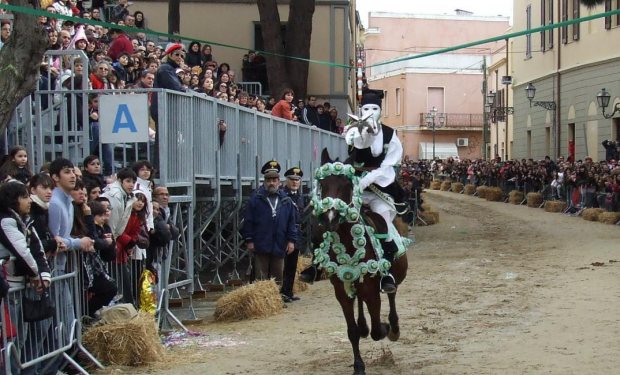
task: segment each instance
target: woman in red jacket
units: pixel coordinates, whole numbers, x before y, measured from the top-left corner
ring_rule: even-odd
[[[277,103],[273,107],[271,112],[273,116],[279,117],[288,120],[294,120],[294,110],[292,106],[292,102],[294,97],[294,93],[292,89],[288,88],[285,88],[281,96],[281,100]]]
[[[125,303],[132,303],[136,305],[132,291],[136,288],[130,283],[132,279],[130,274],[128,262],[131,253],[136,245],[142,248],[147,248],[149,243],[145,243],[145,238],[141,233],[146,224],[147,210],[147,199],[143,192],[139,191],[134,191],[134,199],[132,205],[132,213],[124,230],[117,240],[116,245],[117,254],[114,268],[116,272],[114,276],[123,295],[122,300]]]

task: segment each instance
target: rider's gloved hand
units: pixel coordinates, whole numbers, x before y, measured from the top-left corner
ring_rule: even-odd
[[[358,185],[362,191],[366,189],[372,182],[367,176],[361,178]]]

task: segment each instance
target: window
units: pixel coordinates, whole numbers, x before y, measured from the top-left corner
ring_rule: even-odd
[[[611,29],[612,27],[616,27],[620,26],[620,14],[618,14],[614,16],[605,17],[605,29]],[[605,12],[608,12],[614,10],[620,9],[620,0],[605,0]]]
[[[541,26],[553,25],[553,4],[551,0],[541,0]],[[553,45],[553,28],[548,30],[544,30],[540,32],[541,40],[541,50],[544,51],[552,49]]]
[[[580,16],[580,0],[562,0],[562,21],[566,21],[570,19],[578,19]],[[561,30],[562,36],[562,43],[565,44],[569,42],[569,35],[573,41],[579,40],[579,30],[580,23],[575,23],[570,26],[563,26]]]
[[[572,0],[572,19],[576,19],[580,18],[580,4],[581,6],[580,0]],[[580,23],[574,23],[572,26],[573,35],[572,33],[573,40],[579,40],[580,32]]]
[[[389,115],[389,110],[388,112],[389,106],[389,98],[388,91],[384,91],[384,95],[383,104],[384,102],[382,113],[383,116],[388,117]]]
[[[401,93],[400,88],[396,88],[395,92],[396,110],[396,114],[397,116],[401,115]]]
[[[528,158],[532,158],[532,132],[533,131],[529,130],[527,132],[527,156]]]
[[[532,35],[530,34],[526,34],[526,58],[529,58],[528,59],[532,57]],[[530,30],[532,28],[531,19],[531,4],[528,4],[526,8],[526,30]]]

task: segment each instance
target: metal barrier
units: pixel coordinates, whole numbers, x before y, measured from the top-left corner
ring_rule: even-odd
[[[262,84],[259,82],[237,82],[236,85],[241,89],[239,90],[244,91],[251,95],[255,95],[261,97],[262,97],[263,92],[262,88]]]
[[[32,97],[26,97],[10,131],[20,135],[14,138],[27,146],[32,170],[38,170],[45,162],[62,155],[80,166],[84,157],[98,150],[101,158],[105,159],[104,146],[93,137],[93,130],[88,121],[88,97],[92,95],[127,95],[139,92],[155,93],[158,106],[157,127],[159,132],[157,145],[149,142],[111,145],[111,168],[123,166],[135,160],[147,158],[153,150],[158,156],[159,184],[167,186],[171,194],[171,209],[178,211],[180,237],[171,254],[169,273],[171,284],[161,290],[166,297],[193,294],[195,280],[199,289],[203,286],[195,266],[213,283],[219,284],[228,279],[239,279],[239,270],[249,259],[247,252],[241,249],[241,240],[238,231],[242,223],[243,206],[255,188],[261,183],[259,171],[263,163],[271,159],[279,160],[284,170],[298,164],[304,171],[303,183],[306,187],[311,184],[313,168],[318,167],[321,149],[327,147],[333,157],[346,158],[346,149],[343,138],[339,135],[301,124],[287,121],[195,93],[185,93],[160,89],[140,90],[90,90],[86,87],[69,86],[63,91],[54,90],[48,85],[47,89],[37,90]],[[74,61],[73,56],[63,57],[54,51],[49,51],[50,63]],[[220,119],[228,125],[222,138],[219,129]]]
[[[68,252],[67,272],[56,270],[52,272],[52,279],[50,287],[50,295],[54,302],[56,312],[53,317],[42,321],[29,323],[24,321],[21,301],[24,296],[36,298],[37,293],[30,287],[23,285],[11,285],[8,297],[3,300],[0,308],[2,312],[0,319],[2,323],[2,354],[4,374],[18,374],[27,369],[34,374],[37,369],[43,372],[58,368],[65,360],[82,374],[89,374],[68,354],[77,348],[92,362],[100,368],[104,367],[82,346],[82,328],[81,324],[82,308],[82,302],[78,291],[82,290],[79,283],[79,265],[76,251]]]

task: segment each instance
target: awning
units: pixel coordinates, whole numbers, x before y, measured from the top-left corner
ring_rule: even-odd
[[[455,143],[435,143],[435,157],[441,159],[446,159],[449,157],[458,158],[458,152],[457,147]],[[424,159],[431,160],[433,157],[433,142],[419,142],[419,160]]]

